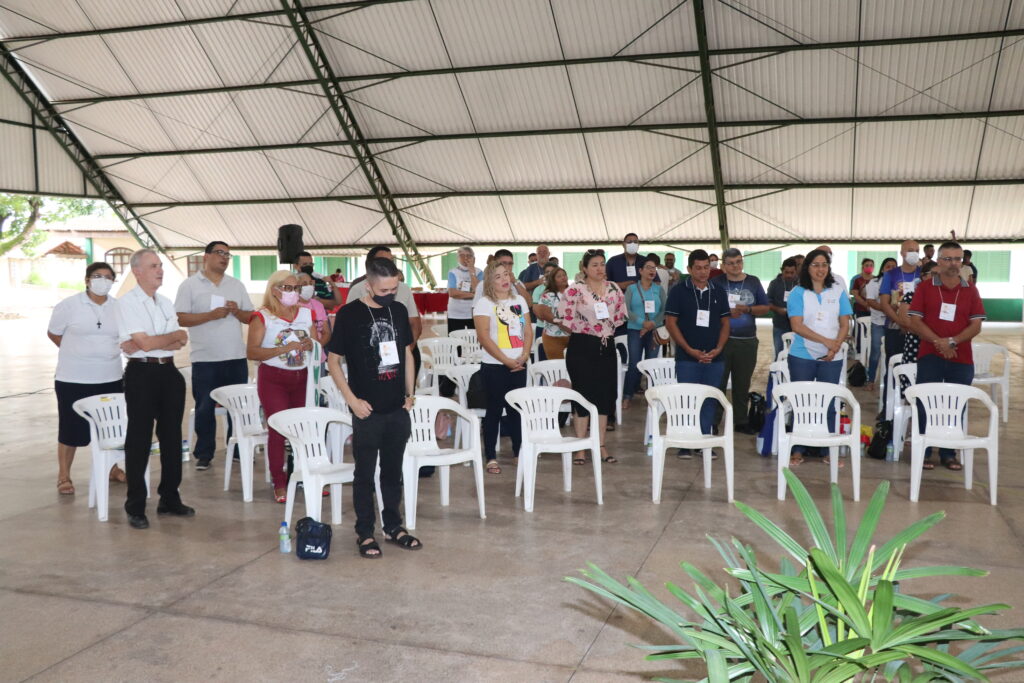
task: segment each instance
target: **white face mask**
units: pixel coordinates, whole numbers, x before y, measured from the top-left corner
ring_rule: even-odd
[[[301,287],[300,294],[300,299],[307,300],[311,299],[314,293],[315,289],[313,285],[305,285]]]
[[[638,253],[640,247],[639,243],[629,242],[631,243],[626,243],[625,248],[626,252],[631,255],[634,255]]]
[[[710,262],[709,260],[710,267],[713,269],[717,269],[719,266],[719,261],[717,260],[711,260]]]
[[[93,278],[89,280],[89,289],[95,296],[106,296],[109,292],[114,284],[113,281],[106,278]]]
[[[913,266],[917,266],[920,262],[920,254],[915,251],[911,251],[906,253],[905,260],[907,264]]]

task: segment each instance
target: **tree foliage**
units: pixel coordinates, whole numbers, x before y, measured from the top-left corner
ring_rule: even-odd
[[[0,257],[18,246],[27,247],[38,246],[46,236],[39,228],[41,224],[60,223],[78,216],[94,214],[101,210],[103,203],[97,200],[0,194]]]

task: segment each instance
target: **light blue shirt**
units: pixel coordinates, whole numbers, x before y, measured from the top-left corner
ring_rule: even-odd
[[[787,309],[790,319],[796,316],[803,318],[803,324],[815,332],[824,336],[833,338],[838,332],[838,320],[844,316],[853,316],[853,310],[846,290],[837,284],[819,294],[798,285],[791,290],[787,305]],[[809,360],[817,360],[826,353],[821,353],[823,346],[816,342],[809,342],[800,335],[796,334],[789,353],[796,357]],[[808,306],[807,297],[812,297],[812,302],[816,301],[814,315],[804,316]],[[824,316],[823,320],[818,320],[817,312],[821,312]]]
[[[644,322],[648,320],[654,321],[656,328],[664,323],[666,292],[658,283],[652,283],[650,289],[644,291],[641,284],[637,282],[629,286],[625,295],[627,306],[628,319],[627,324],[628,329],[641,330]],[[654,301],[654,313],[645,313],[645,301]]]

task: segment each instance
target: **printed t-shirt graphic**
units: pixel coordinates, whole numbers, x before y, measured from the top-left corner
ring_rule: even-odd
[[[371,348],[377,351],[376,355],[378,359],[377,371],[378,379],[382,381],[391,380],[397,376],[400,364],[398,354],[396,333],[389,310],[387,317],[379,317],[368,307],[371,316],[373,321],[370,332],[370,340]]]
[[[498,349],[509,349],[524,348],[523,328],[525,323],[522,305],[512,305],[502,302],[495,305],[495,317],[498,322]]]

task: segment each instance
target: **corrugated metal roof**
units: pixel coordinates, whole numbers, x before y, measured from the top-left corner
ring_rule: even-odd
[[[709,241],[719,236],[713,192],[672,192],[695,202],[652,191],[655,187],[713,185],[704,101],[697,57],[623,61],[623,55],[689,51],[697,48],[693,4],[676,0],[434,0],[413,0],[312,14],[335,74],[381,77],[343,84],[359,127],[370,138],[521,131],[531,135],[376,145],[373,150],[390,189],[397,193],[537,190],[546,194],[399,201],[415,240],[434,243],[537,241],[613,242],[629,230],[651,239]],[[61,106],[69,127],[90,152],[125,154],[127,158],[104,162],[117,188],[132,202],[240,200],[256,202],[250,206],[180,207],[151,214],[155,232],[169,245],[204,244],[212,231],[247,247],[273,244],[276,226],[289,221],[306,225],[309,244],[394,242],[373,201],[356,206],[339,202],[260,204],[261,200],[371,194],[349,146],[126,159],[137,152],[337,141],[343,133],[319,85]],[[948,113],[1024,108],[1024,37],[997,38],[826,50],[712,56],[718,121]],[[1024,178],[1024,117],[959,120],[791,125],[778,128],[722,127],[722,171],[726,184],[897,182]],[[314,73],[284,16],[263,19],[48,41],[14,50],[44,94],[52,100],[313,79]],[[893,228],[938,236],[949,228],[975,236],[1020,235],[1020,189],[1011,187],[789,189],[728,206],[731,239],[889,239]],[[1024,27],[1024,3],[996,0],[705,0],[711,49],[952,34]],[[79,30],[280,9],[276,0],[50,0],[8,0],[0,10],[0,36]],[[26,106],[0,83],[0,138],[5,154],[0,187],[33,191],[35,173]],[[40,190],[81,193],[81,174],[50,139],[38,145]],[[545,134],[540,130],[694,123],[697,128]],[[564,58],[604,62],[507,69],[498,65]],[[458,74],[406,75],[407,70],[446,70],[450,65],[471,70]],[[636,187],[638,192],[591,194],[593,187]],[[726,191],[730,201],[766,193]]]

